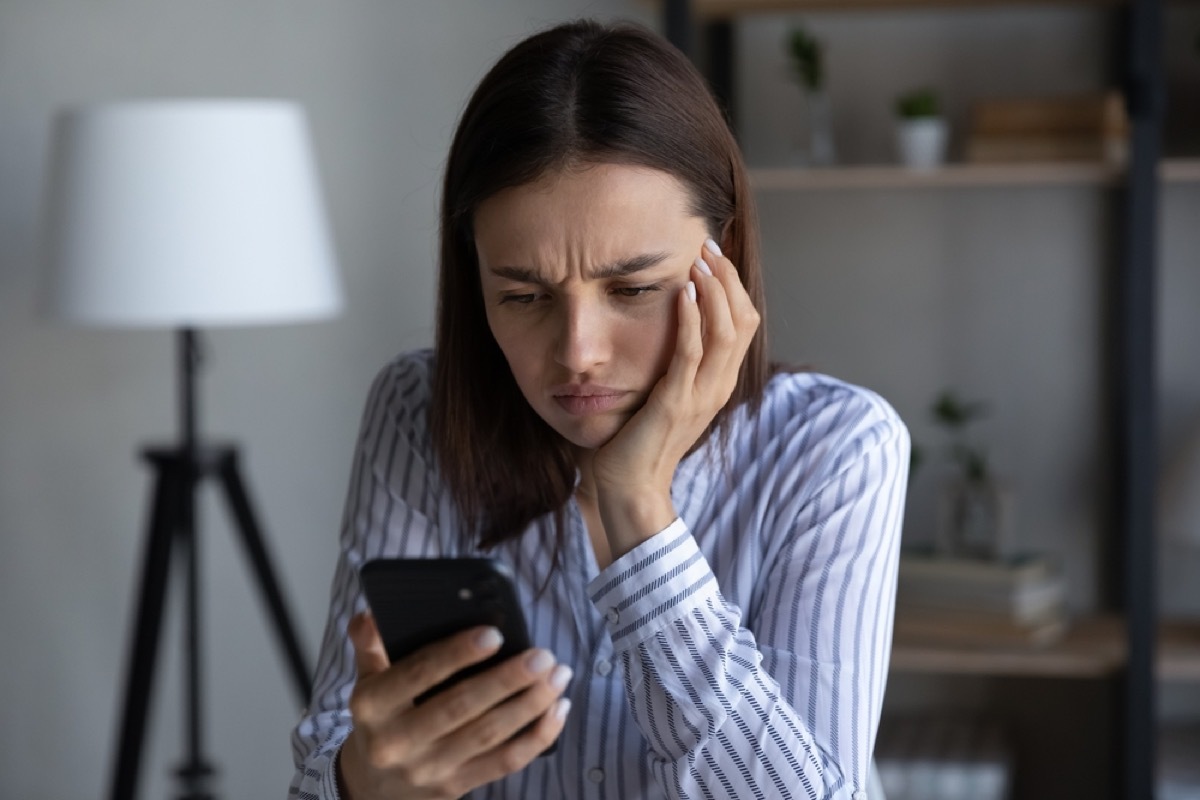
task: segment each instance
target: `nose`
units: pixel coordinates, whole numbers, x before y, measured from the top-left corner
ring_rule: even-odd
[[[576,298],[563,303],[557,324],[555,348],[555,360],[574,374],[584,374],[607,361],[610,353],[609,327],[602,309],[587,300]]]

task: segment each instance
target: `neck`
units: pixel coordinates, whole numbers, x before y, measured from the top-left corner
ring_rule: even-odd
[[[575,448],[576,462],[580,477],[576,492],[577,498],[580,502],[595,506],[598,500],[593,467],[595,451],[590,449]]]

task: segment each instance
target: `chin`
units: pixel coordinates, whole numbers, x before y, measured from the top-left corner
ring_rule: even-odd
[[[574,446],[586,450],[596,450],[603,446],[613,439],[621,428],[625,419],[619,419],[578,421],[573,419],[572,424],[558,424],[548,421],[552,428],[569,443]]]

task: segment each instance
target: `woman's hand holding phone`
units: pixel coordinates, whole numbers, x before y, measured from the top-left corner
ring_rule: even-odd
[[[502,640],[495,628],[478,627],[454,634],[390,665],[382,638],[369,612],[353,617],[348,631],[355,650],[358,677],[349,702],[354,728],[342,746],[338,768],[343,797],[350,800],[458,798],[474,788],[520,770],[552,744],[561,732],[570,702],[561,696],[571,676],[570,668],[557,664],[550,652],[534,648],[451,686],[417,705],[414,700],[455,673],[496,653]]]
[[[615,559],[670,523],[675,514],[669,494],[677,464],[707,428],[734,391],[743,359],[762,320],[731,261],[723,256],[715,243],[709,239],[691,270],[691,286],[680,293],[675,350],[665,375],[658,381],[644,406],[625,424],[615,437],[596,452],[593,462],[598,508]]]

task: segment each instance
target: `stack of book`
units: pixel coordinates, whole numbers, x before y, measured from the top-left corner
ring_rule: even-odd
[[[990,560],[946,557],[927,551],[906,550],[901,556],[898,577],[895,638],[905,643],[989,647],[1044,645],[1058,640],[1067,629],[1066,586],[1064,575],[1057,561],[1045,554],[1028,554]]]
[[[978,163],[1087,160],[1123,164],[1128,150],[1128,121],[1122,96],[1118,91],[1104,93],[1043,98],[1003,99],[980,101],[972,109],[965,151],[966,161]]]
[[[1007,800],[1012,794],[1014,760],[1006,734],[996,723],[987,720],[942,718],[882,720],[874,754],[884,796],[889,800]]]
[[[1200,800],[1200,725],[1174,722],[1161,727],[1158,732],[1158,754],[1156,800]]]

